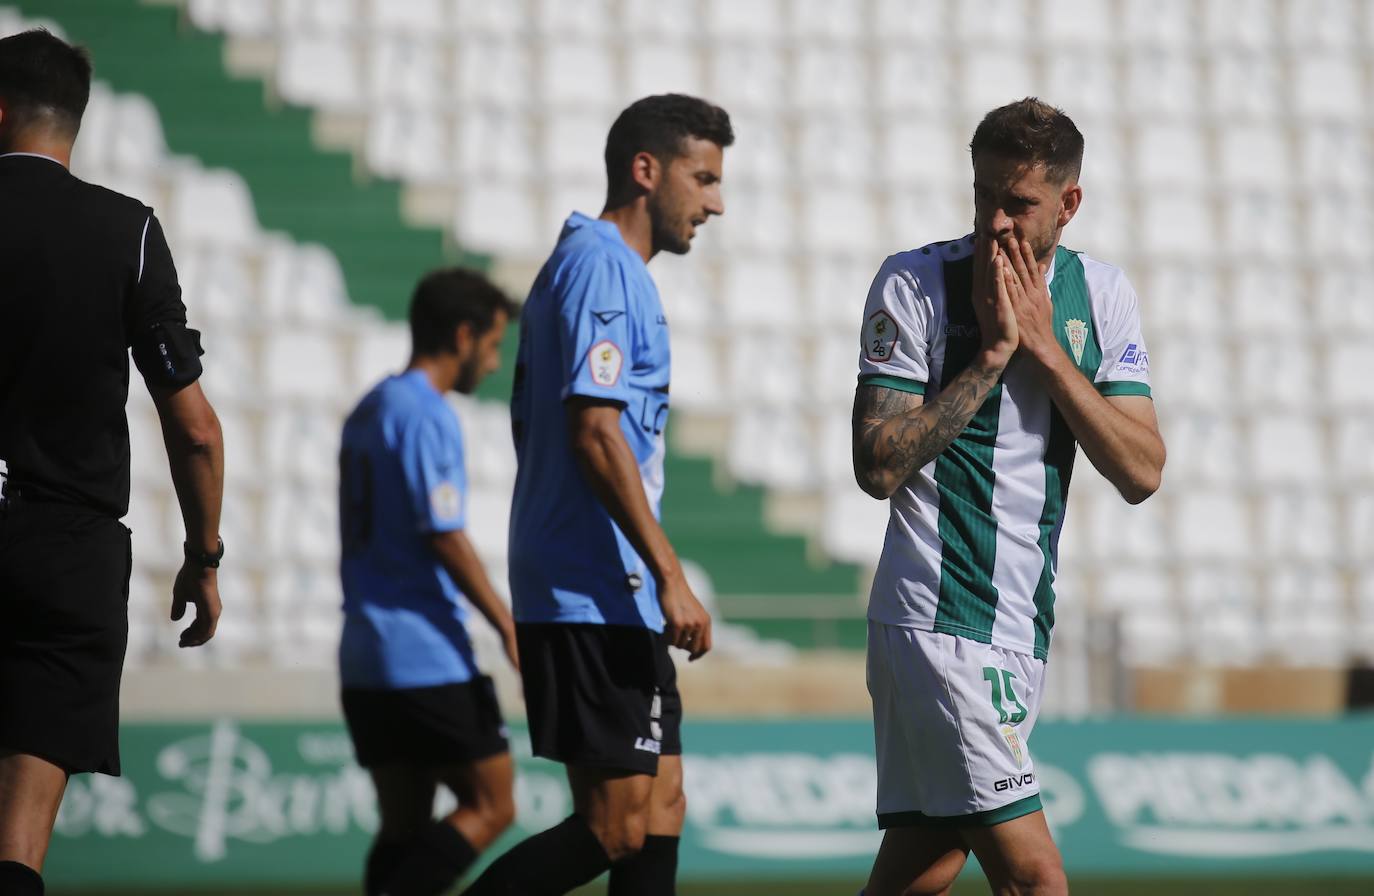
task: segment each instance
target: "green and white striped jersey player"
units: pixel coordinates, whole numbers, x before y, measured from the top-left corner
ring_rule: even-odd
[[[965,428],[941,454],[904,482],[890,498],[891,519],[871,593],[868,614],[873,621],[966,637],[1046,660],[1054,619],[1054,584],[1058,540],[1076,449],[1073,434],[1030,364],[1011,363]],[[969,298],[975,237],[970,236],[890,256],[879,270],[865,307],[858,381],[931,398],[968,366],[981,343]],[[1150,395],[1148,350],[1141,332],[1137,296],[1121,269],[1058,246],[1046,272],[1053,305],[1053,331],[1065,353],[1102,396]]]
[[[1083,137],[1064,113],[1031,98],[989,112],[972,137],[974,233],[893,256],[878,270],[864,310],[853,423],[855,475],[866,494],[890,501],[890,520],[869,600],[868,685],[873,701],[878,777],[877,812],[884,837],[865,896],[944,892],[972,849],[997,892],[1068,893],[1060,858],[1044,819],[1029,743],[1039,708],[1053,624],[1057,543],[1077,447],[1132,504],[1158,488],[1165,459],[1149,385],[1149,360],[1135,292],[1120,269],[1060,246],[1061,233],[1080,207]]]

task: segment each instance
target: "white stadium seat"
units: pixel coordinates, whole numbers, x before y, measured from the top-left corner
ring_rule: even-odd
[[[1082,131],[1092,134],[1091,144],[1097,152],[1097,129],[1083,128],[1083,122],[1094,119],[1110,119],[1119,111],[1118,65],[1115,55],[1104,51],[1096,50],[1090,52],[1054,54],[1046,62],[1046,94],[1072,118]]]
[[[1174,498],[1173,517],[1169,530],[1173,537],[1175,554],[1187,560],[1238,562],[1248,557],[1255,541],[1252,530],[1252,513],[1241,498],[1234,493],[1211,489],[1198,489],[1179,494]]]
[[[455,44],[453,61],[454,83],[452,101],[462,104],[490,104],[500,107],[518,109],[534,101],[534,65],[530,46],[512,39],[496,39],[488,35],[460,32],[460,38]]]
[[[515,183],[473,182],[460,198],[455,229],[456,234],[464,244],[480,251],[502,252],[517,256],[530,255],[546,249],[539,226],[540,212],[537,198],[532,189]]]
[[[855,116],[818,112],[803,119],[798,125],[796,169],[807,184],[818,185],[856,185],[870,183],[878,169],[872,133],[865,120]],[[908,152],[919,155],[921,150],[908,146]]]
[[[518,110],[491,110],[483,108],[467,109],[455,119],[454,155],[455,175],[463,182],[478,182],[495,177],[517,181],[531,179],[540,172],[534,122],[530,116]]]
[[[940,31],[927,31],[919,19],[913,15],[910,20],[920,28],[922,38],[926,43],[915,50],[906,43],[880,43],[876,91],[879,107],[886,112],[907,112],[934,113],[951,111],[955,105],[955,93],[959,83],[947,48],[936,36]]]
[[[1294,109],[1301,117],[1319,120],[1330,119],[1350,119],[1363,109],[1368,95],[1359,61],[1346,54],[1336,53],[1323,53],[1296,57],[1293,62],[1295,70],[1291,84]]]
[[[1120,34],[1129,35],[1130,41],[1135,44],[1157,47],[1184,47],[1195,41],[1198,28],[1193,12],[1191,0],[1124,0],[1120,25]]]
[[[827,553],[838,560],[872,565],[876,563],[881,552],[890,513],[888,502],[878,501],[859,491],[851,483],[841,488],[829,490],[826,495],[821,542]]]
[[[1374,415],[1360,415],[1356,416],[1338,415],[1332,425],[1333,463],[1331,475],[1335,481],[1347,483],[1353,488],[1374,488],[1374,452],[1369,449],[1374,443]]]
[[[605,171],[603,156],[606,140],[606,115],[599,113],[556,112],[544,119],[540,174],[551,181],[569,178],[604,183]]]
[[[570,106],[597,109],[605,107],[619,96],[618,80],[604,46],[599,43],[558,40],[547,43],[542,48],[542,100],[551,107]]]
[[[370,41],[365,58],[368,97],[381,108],[392,106],[423,107],[438,105],[445,92],[445,86],[449,81],[447,69],[447,54],[441,51],[441,46],[431,33],[418,32],[412,35],[393,35]]]
[[[1216,230],[1215,216],[1209,204],[1198,196],[1179,192],[1161,193],[1144,197],[1140,202],[1144,212],[1139,217],[1139,227],[1141,231],[1141,247],[1151,259],[1199,260],[1210,256],[1214,250]]]
[[[912,120],[899,119],[886,123],[881,133],[878,175],[886,183],[916,184],[963,185],[971,180],[971,168],[966,145],[947,122],[939,120]]]
[[[330,334],[316,331],[298,333],[282,332],[269,334],[264,339],[262,353],[262,380],[268,396],[277,401],[297,400],[323,402],[336,401],[344,384],[349,382],[347,359]]]
[[[1374,153],[1371,149],[1370,136],[1365,129],[1342,123],[1310,125],[1299,129],[1297,136],[1299,143],[1299,162],[1302,181],[1319,189],[1348,190],[1367,190],[1374,181]]]
[[[708,82],[713,100],[732,112],[737,109],[742,112],[762,112],[774,110],[782,103],[786,77],[783,64],[783,56],[776,46],[769,44],[758,45],[735,43],[713,44],[708,47]],[[755,4],[732,3],[734,6],[747,7]]]
[[[1032,62],[1029,52],[1019,46],[997,46],[995,32],[984,36],[989,42],[976,44],[963,54],[962,77],[960,81],[960,95],[963,107],[973,113],[969,118],[974,124],[985,111],[1022,98],[1027,95],[1027,87],[1032,81]],[[960,4],[959,9],[975,11],[981,23],[988,24],[996,20],[988,15],[985,4]]]
[[[955,35],[965,46],[998,45],[1019,46],[1026,43],[1026,37],[1032,31],[1032,18],[1027,0],[989,0],[979,4],[955,3],[953,21]]]
[[[1273,412],[1280,410],[1311,408],[1317,397],[1313,353],[1307,341],[1296,338],[1251,338],[1241,343],[1239,351],[1237,398],[1246,402],[1255,414],[1254,424],[1262,428],[1275,424],[1277,420]]]
[[[1267,563],[1278,565],[1296,562],[1328,564],[1342,558],[1343,539],[1334,504],[1324,491],[1293,491],[1286,489],[1267,489],[1258,506],[1259,533],[1258,550]],[[1318,457],[1312,459],[1312,463],[1321,463]]]
[[[750,327],[747,334],[731,339],[727,362],[729,379],[727,395],[735,405],[745,409],[751,406],[766,408],[799,405],[805,400],[807,385],[802,375],[801,355],[794,340],[766,327]],[[748,417],[750,413],[746,412],[735,417]]]
[[[1286,14],[1283,21],[1283,41],[1289,46],[1300,51],[1317,52],[1350,48],[1359,37],[1357,3],[1368,11],[1368,3],[1361,0],[1304,0],[1304,2],[1286,4]]]
[[[277,0],[278,24],[282,33],[304,32],[333,33],[348,31],[356,27],[361,18],[361,7],[364,0]]]
[[[1280,188],[1291,175],[1292,165],[1285,132],[1276,127],[1263,125],[1234,125],[1218,129],[1219,158],[1222,182],[1226,187],[1272,189]]]
[[[1111,5],[1095,0],[1054,0],[1053,4],[1043,4],[1034,20],[1035,28],[1041,39],[1052,42],[1057,46],[1076,47],[1082,45],[1100,45],[1115,42],[1118,27]]]
[[[1325,369],[1321,393],[1334,407],[1358,409],[1367,414],[1374,405],[1374,390],[1370,384],[1370,371],[1374,356],[1369,340],[1347,339],[1333,339],[1324,353]]]
[[[855,187],[819,187],[803,193],[802,246],[814,253],[832,253],[858,256],[872,251],[877,242],[880,224],[873,191]]]
[[[672,381],[671,404],[675,407],[710,411],[718,408],[725,395],[722,385],[722,363],[714,341],[691,333],[674,332],[672,336]]]
[[[637,97],[672,92],[700,95],[704,94],[705,82],[704,64],[700,52],[692,45],[683,46],[670,41],[636,42],[626,48],[627,58],[627,86],[629,94]],[[601,131],[604,139],[605,123],[601,122]]]
[[[779,410],[738,414],[734,417],[727,457],[731,474],[741,480],[780,489],[799,490],[816,485],[813,441],[801,417],[795,413]]]
[[[1217,52],[1210,66],[1210,76],[1208,82],[1208,112],[1223,121],[1232,120],[1271,121],[1287,104],[1280,99],[1280,81],[1278,73],[1269,56],[1247,51],[1222,50]]]
[[[866,107],[869,96],[866,67],[866,56],[858,49],[827,44],[819,46],[802,45],[794,52],[793,69],[788,80],[792,87],[792,105],[800,111],[814,114],[828,111],[852,113]]]
[[[371,0],[365,3],[367,14],[364,20],[367,27],[383,33],[394,32],[419,36],[433,36],[448,27],[448,5],[445,0]]]
[[[287,101],[302,105],[338,110],[354,108],[362,103],[364,96],[360,60],[351,41],[343,36],[310,35],[287,35],[280,46],[281,59],[277,72],[277,89]]]
[[[1159,123],[1144,126],[1138,131],[1133,145],[1132,162],[1133,172],[1138,181],[1162,187],[1173,186],[1203,186],[1208,179],[1208,173],[1213,168],[1208,163],[1208,151],[1203,132],[1191,126],[1174,123]]]
[[[1179,394],[1159,390],[1162,407],[1171,407],[1171,414],[1161,421],[1161,428],[1168,450],[1168,460],[1165,473],[1166,482],[1195,486],[1205,484],[1234,485],[1243,473],[1235,459],[1241,455],[1242,441],[1235,419],[1210,410],[1188,409]],[[1187,363],[1181,355],[1178,363]],[[1155,370],[1164,370],[1162,364]]]
[[[624,0],[621,4],[619,26],[632,36],[646,35],[691,43],[702,23],[702,17],[696,7],[686,4],[663,3],[659,0]]]
[[[1275,0],[1208,0],[1199,7],[1202,19],[1202,33],[1206,42],[1213,47],[1236,47],[1251,51],[1267,51],[1274,45],[1279,24]]]
[[[782,23],[782,7],[779,0],[756,0],[743,4],[735,0],[708,0],[705,10],[704,20],[707,31],[713,38],[771,38]]]
[[[244,247],[255,241],[259,229],[252,197],[242,177],[236,173],[225,170],[206,171],[194,169],[184,169],[174,178],[171,209],[166,224],[183,244],[210,244],[220,247]]]
[[[1197,62],[1193,56],[1173,49],[1167,50],[1146,49],[1131,55],[1127,63],[1124,100],[1139,114],[1155,115],[1168,120],[1182,120],[1190,118],[1198,111],[1197,98],[1200,92],[1200,82]]]

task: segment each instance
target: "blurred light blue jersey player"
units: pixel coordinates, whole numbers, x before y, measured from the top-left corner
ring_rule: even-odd
[[[518,623],[586,623],[639,626],[662,632],[663,620],[654,578],[581,473],[570,444],[564,402],[575,395],[621,404],[620,427],[639,467],[644,491],[657,518],[663,489],[664,431],[668,414],[670,370],[669,334],[659,295],[642,257],[626,245],[616,224],[574,213],[566,222],[555,250],[538,276],[523,310],[512,412],[518,466],[510,530],[510,577],[515,617]]]
[[[421,370],[412,370],[383,380],[363,398],[345,422],[340,459],[341,568],[345,619],[339,654],[342,685],[360,688],[415,688],[470,681],[477,673],[466,625],[466,601],[424,536],[464,528],[467,486],[461,429],[456,415]]]

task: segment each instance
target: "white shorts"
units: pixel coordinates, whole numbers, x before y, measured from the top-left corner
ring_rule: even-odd
[[[878,777],[877,812],[880,828],[931,825],[992,825],[1039,810],[1042,804],[1027,744],[1040,707],[1045,663],[1032,656],[956,636],[870,621],[868,629],[867,682],[873,704]]]

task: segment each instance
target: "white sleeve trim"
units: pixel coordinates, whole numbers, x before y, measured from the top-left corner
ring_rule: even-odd
[[[139,265],[137,281],[141,283],[141,279],[144,268],[146,237],[151,220],[151,213],[145,223],[142,233],[140,243],[140,250]]]

